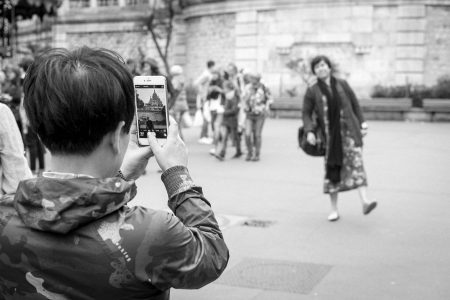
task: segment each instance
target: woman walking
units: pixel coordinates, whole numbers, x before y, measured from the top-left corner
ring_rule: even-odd
[[[363,166],[362,155],[363,137],[367,132],[367,124],[364,120],[358,101],[353,91],[345,80],[335,78],[332,74],[332,64],[327,56],[316,56],[311,63],[311,69],[318,79],[316,83],[309,87],[305,95],[303,107],[303,121],[308,143],[315,145],[316,140],[314,129],[317,125],[325,134],[326,139],[325,170],[324,192],[330,195],[331,203],[331,212],[328,218],[329,222],[339,220],[339,214],[337,205],[338,193],[354,189],[358,189],[362,206],[363,213],[368,214],[376,207],[377,203],[369,201],[367,194],[367,177]],[[314,114],[318,120],[312,119]]]

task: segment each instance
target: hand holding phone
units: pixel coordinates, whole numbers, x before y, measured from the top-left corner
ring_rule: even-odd
[[[168,132],[167,92],[167,83],[164,76],[137,76],[133,78],[135,93],[136,109],[137,135],[139,146],[149,146],[148,133],[153,133],[160,143],[164,143],[167,138]]]
[[[168,136],[166,141],[164,145],[161,145],[156,138],[154,134],[150,134],[148,138],[149,143],[158,164],[163,172],[172,167],[177,166],[183,166],[187,167],[188,159],[188,152],[186,146],[180,137],[179,132],[178,125],[174,119],[170,116],[170,125],[168,129]]]
[[[127,180],[135,180],[139,178],[143,174],[145,170],[149,160],[153,155],[153,153],[150,147],[139,147],[138,145],[136,121],[135,123],[134,119],[130,129],[130,139],[128,147],[126,152],[120,169]]]

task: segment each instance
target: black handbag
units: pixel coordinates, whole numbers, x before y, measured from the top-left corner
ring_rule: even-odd
[[[322,130],[320,130],[320,127],[316,126],[313,132],[315,134],[316,140],[316,144],[314,145],[308,143],[307,138],[307,131],[306,133],[303,126],[301,126],[298,131],[298,139],[299,147],[307,154],[311,156],[325,156],[326,151],[326,147],[324,137]]]

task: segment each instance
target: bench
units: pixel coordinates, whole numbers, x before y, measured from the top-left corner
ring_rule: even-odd
[[[423,110],[427,113],[431,115],[431,121],[450,121],[450,99],[423,99]]]
[[[360,106],[366,119],[371,120],[405,120],[405,114],[411,110],[412,104],[412,100],[409,98],[374,98],[370,99],[364,99],[359,101]]]
[[[303,103],[303,98],[287,97],[280,97],[275,99],[273,103],[270,105],[271,113],[271,117],[278,118],[282,117],[285,118],[301,118],[301,114]]]
[[[411,108],[412,104],[412,100],[408,98],[375,98],[371,99],[363,99],[359,101],[359,103],[366,119],[371,120],[405,120],[405,115]],[[271,117],[277,118],[282,117],[301,118],[301,114],[303,103],[303,98],[287,97],[280,97],[275,99],[271,106]]]

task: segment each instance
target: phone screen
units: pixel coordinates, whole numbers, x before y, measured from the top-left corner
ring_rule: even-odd
[[[147,138],[148,131],[154,132],[157,139],[167,139],[167,133],[166,92],[164,85],[157,85],[151,84],[149,85],[135,85],[137,117],[138,117],[138,132],[139,138]]]

